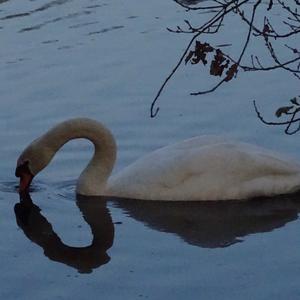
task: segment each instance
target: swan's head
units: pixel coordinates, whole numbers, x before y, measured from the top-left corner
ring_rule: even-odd
[[[20,177],[19,193],[27,192],[34,176],[47,166],[54,154],[54,152],[40,141],[39,140],[35,140],[22,152],[17,161],[17,164],[15,172],[16,177]]]

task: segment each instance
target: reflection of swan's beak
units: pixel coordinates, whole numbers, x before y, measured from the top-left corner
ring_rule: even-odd
[[[17,166],[15,173],[16,177],[20,177],[19,192],[21,194],[28,192],[30,184],[34,176],[33,176],[28,167],[28,163],[27,163]]]

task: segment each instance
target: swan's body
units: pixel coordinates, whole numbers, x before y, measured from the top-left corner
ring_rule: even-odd
[[[100,123],[92,120],[78,118],[61,123],[33,142],[24,150],[19,159],[17,170],[27,162],[30,173],[34,176],[49,163],[51,159],[61,146],[71,139],[78,138],[87,138],[95,144],[95,152],[93,158],[80,176],[77,185],[77,193],[84,195],[101,195],[150,200],[211,200],[244,199],[259,196],[269,196],[294,192],[300,189],[300,165],[278,156],[267,150],[247,144],[233,142],[221,137],[207,136],[197,137],[159,149],[140,159],[117,174],[109,178],[115,161],[116,153],[116,145],[112,134]]]

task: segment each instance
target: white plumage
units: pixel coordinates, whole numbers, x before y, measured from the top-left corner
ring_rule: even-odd
[[[116,195],[120,194],[124,197],[157,200],[211,200],[244,199],[259,196],[269,196],[294,192],[300,188],[300,166],[293,162],[269,151],[249,144],[233,142],[222,137],[212,136],[197,137],[164,147],[138,160],[134,163],[121,171],[109,181],[110,192]]]
[[[116,145],[113,137],[109,130],[99,122],[83,118],[77,118],[60,123],[38,139],[32,142],[23,152],[18,160],[18,167],[27,161],[30,172],[35,175],[46,166],[61,146],[71,139],[78,138],[87,138],[95,144],[95,153],[89,164],[81,174],[77,184],[77,193],[85,195],[101,195],[150,200],[213,200],[246,199],[258,196],[269,196],[294,192],[300,189],[300,165],[288,159],[283,158],[272,152],[249,144],[234,142],[222,137],[208,136],[197,137],[164,147],[145,156],[109,178],[115,161],[116,151]]]

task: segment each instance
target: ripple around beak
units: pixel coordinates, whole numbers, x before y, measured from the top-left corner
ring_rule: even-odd
[[[5,193],[15,193],[19,191],[19,184],[15,181],[4,181],[0,182],[0,192]],[[44,183],[40,181],[36,181],[30,185],[29,190],[30,193],[34,193],[38,192],[45,191],[48,189],[48,186]]]

